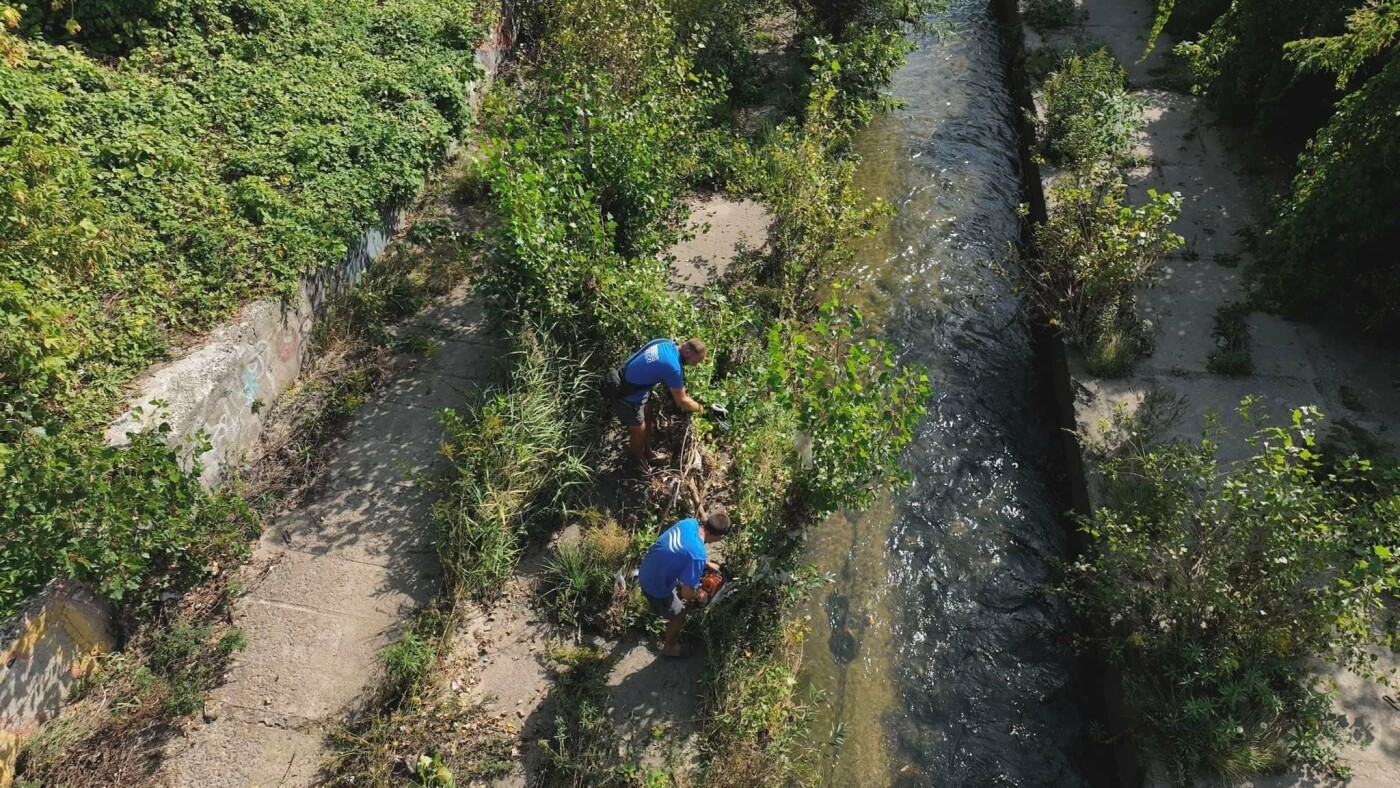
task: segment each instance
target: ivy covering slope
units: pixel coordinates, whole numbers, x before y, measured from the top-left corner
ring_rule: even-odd
[[[468,85],[479,73],[473,56],[487,22],[474,0],[345,0],[155,0],[24,6],[0,4],[0,462],[0,615],[55,573],[94,579],[114,598],[139,586],[148,570],[188,547],[164,522],[198,523],[209,501],[161,450],[107,451],[97,435],[124,383],[169,348],[174,338],[207,327],[250,298],[291,292],[302,272],[334,262],[387,205],[413,196],[450,139],[463,133],[471,120]],[[140,495],[106,484],[139,477]],[[100,524],[123,523],[144,534],[139,540]]]

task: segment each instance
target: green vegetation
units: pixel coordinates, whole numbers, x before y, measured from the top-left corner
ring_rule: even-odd
[[[586,624],[599,631],[608,631],[616,628],[604,619],[618,601],[614,574],[623,568],[633,544],[633,538],[612,519],[604,516],[597,523],[584,523],[577,542],[560,544],[547,564],[538,592],[538,606],[548,612],[557,624],[578,630]]]
[[[1224,466],[1216,456],[1223,429],[1212,420],[1200,442],[1154,442],[1171,408],[1159,398],[1131,418],[1120,417],[1101,452],[1106,504],[1082,524],[1093,545],[1072,567],[1067,593],[1078,611],[1096,625],[1101,649],[1125,671],[1125,696],[1137,730],[1164,756],[1174,782],[1186,785],[1201,766],[1232,780],[1299,762],[1344,774],[1335,757],[1344,732],[1331,709],[1331,691],[1316,671],[1315,658],[1372,676],[1377,648],[1400,645],[1394,604],[1400,581],[1400,475],[1354,457],[1323,457],[1314,436],[1320,414],[1307,408],[1293,412],[1289,426],[1271,426],[1256,416],[1248,399],[1241,407],[1256,455],[1244,463]]]
[[[440,602],[421,610],[399,637],[380,654],[384,672],[367,706],[347,723],[330,734],[333,747],[326,785],[367,786],[410,785],[445,788],[505,776],[513,766],[512,746],[516,736],[503,720],[488,714],[479,706],[464,705],[456,693],[439,694],[434,674],[441,666],[441,659],[452,636],[457,611]]]
[[[237,496],[207,493],[180,465],[179,451],[161,443],[167,428],[135,437],[126,448],[110,448],[82,436],[28,431],[14,436],[15,442],[0,450],[0,483],[7,492],[0,500],[0,519],[7,537],[0,541],[0,615],[9,615],[27,596],[56,575],[91,580],[101,594],[132,612],[155,607],[162,592],[183,590],[202,578],[206,567],[221,560],[241,560],[256,526],[248,509]]]
[[[1051,188],[1049,218],[1033,229],[1034,254],[1021,261],[1020,272],[1026,293],[1070,343],[1084,351],[1091,373],[1108,377],[1126,375],[1147,341],[1136,312],[1136,292],[1153,281],[1160,257],[1181,245],[1183,240],[1168,229],[1179,213],[1180,197],[1149,190],[1146,204],[1136,207],[1127,204],[1122,176],[1103,169],[1064,178]]]
[[[121,450],[105,449],[100,434],[126,382],[185,334],[202,330],[251,297],[291,293],[303,273],[334,263],[386,205],[414,197],[448,140],[468,128],[467,83],[478,74],[473,55],[486,21],[471,2],[348,2],[188,2],[0,5],[0,326],[0,530],[12,536],[0,550],[0,616],[55,574],[92,580],[109,599],[125,600],[149,578],[197,571],[210,546],[244,538],[230,500],[201,492],[170,452],[146,437]]]
[[[1141,105],[1126,92],[1126,71],[1107,48],[1098,48],[1085,53],[1070,52],[1042,85],[1046,119],[1038,132],[1046,153],[1056,162],[1079,167],[1120,163],[1128,152],[1134,135],[1141,124]]]
[[[1037,31],[1042,33],[1067,26],[1073,21],[1075,12],[1075,3],[1071,0],[1027,0],[1022,11],[1022,17],[1028,25]]]
[[[555,720],[555,734],[544,746],[547,758],[543,776],[546,785],[573,788],[632,788],[636,786],[668,786],[672,784],[664,772],[652,773],[623,752],[626,748],[614,726],[608,711],[610,697],[607,682],[614,661],[599,649],[585,648],[557,648],[549,654],[556,667],[554,690],[559,710]]]
[[[94,674],[85,678],[59,717],[28,744],[20,762],[20,779],[42,784],[131,784],[160,767],[163,747],[190,715],[204,706],[206,716],[218,715],[205,701],[207,691],[222,682],[232,652],[242,648],[243,634],[228,626],[230,602],[242,592],[234,569],[247,558],[248,539],[258,514],[290,505],[312,480],[334,438],[371,389],[395,369],[396,351],[414,343],[398,336],[390,325],[418,309],[430,296],[444,294],[461,275],[467,250],[454,228],[445,228],[439,216],[426,220],[438,229],[431,234],[414,233],[422,243],[393,245],[353,291],[339,294],[313,336],[314,357],[295,386],[265,416],[280,441],[263,443],[261,461],[229,482],[236,495],[212,499],[231,517],[199,535],[201,518],[217,513],[211,508],[188,516],[189,541],[182,560],[158,554],[145,557],[112,548],[113,560],[143,560],[132,573],[145,572],[148,580],[122,597],[123,624],[130,628],[123,651],[104,657]],[[159,491],[172,487],[196,501],[206,500],[191,476],[162,477],[178,470],[172,451],[138,435],[138,448],[160,458],[159,473],[134,478],[156,480],[151,490],[130,485],[129,499],[160,501]],[[442,209],[440,190],[431,190],[414,214],[434,214]],[[396,676],[406,683],[412,661],[398,658]],[[483,758],[501,748],[483,744]],[[409,631],[421,639],[422,626]],[[165,516],[177,522],[178,509]],[[112,539],[117,548],[130,540]]]
[[[1146,203],[1133,207],[1127,199],[1125,179],[1121,173],[1142,120],[1141,105],[1126,90],[1126,72],[1107,48],[1040,53],[1040,67],[1052,69],[1041,85],[1044,119],[1035,124],[1040,148],[1047,157],[1066,168],[1049,189],[1046,221],[1032,228],[1032,250],[1019,261],[1014,272],[1034,306],[1067,341],[1082,352],[1089,372],[1102,377],[1120,377],[1129,373],[1137,358],[1151,351],[1151,335],[1137,315],[1137,291],[1155,282],[1157,262],[1185,241],[1168,229],[1180,212],[1181,196],[1148,190]]]
[[[142,783],[155,777],[164,745],[179,733],[192,713],[218,714],[206,706],[206,692],[220,684],[234,654],[246,647],[244,633],[227,625],[227,606],[233,595],[225,592],[220,578],[213,577],[185,597],[168,618],[147,623],[136,630],[123,651],[101,656],[92,670],[80,680],[63,711],[26,744],[16,766],[19,784],[54,785]]]
[[[448,436],[444,451],[453,466],[444,485],[445,496],[434,504],[433,517],[438,552],[453,596],[488,598],[500,591],[502,581],[511,575],[521,551],[520,536],[529,530],[558,524],[563,505],[575,487],[586,482],[590,474],[574,431],[585,427],[574,419],[588,396],[588,379],[567,359],[530,334],[521,335],[522,349],[511,372],[512,383],[500,392],[486,397],[463,413],[445,409],[441,414]]]
[[[799,115],[747,133],[733,120],[757,94],[745,65],[758,63],[748,28],[770,5],[556,0],[522,9],[521,68],[490,97],[484,119],[482,179],[462,188],[491,197],[496,210],[491,255],[479,266],[478,288],[519,351],[509,359],[508,383],[462,413],[445,412],[451,470],[434,518],[449,582],[443,605],[489,596],[513,568],[525,539],[558,528],[591,503],[583,481],[609,472],[604,455],[575,448],[600,444],[592,377],[652,335],[702,335],[715,351],[714,363],[688,371],[688,387],[704,400],[728,403],[736,429],[718,434],[704,421],[689,424],[706,464],[708,493],[733,499],[737,527],[726,542],[726,563],[747,578],[744,600],[699,620],[715,680],[706,698],[703,777],[707,784],[736,785],[761,774],[779,783],[802,771],[803,702],[794,695],[798,634],[782,617],[805,586],[795,581],[801,528],[837,507],[859,505],[904,479],[894,466],[929,393],[926,378],[895,365],[889,348],[860,335],[860,315],[840,305],[838,280],[852,262],[851,240],[878,228],[885,206],[862,206],[849,147],[851,131],[884,104],[878,89],[905,51],[898,19],[922,11],[919,4],[874,2],[835,7],[795,6],[803,56],[811,66]],[[606,708],[607,657],[587,649],[557,651],[557,730],[548,747],[548,782],[559,785],[665,784],[619,748]],[[669,293],[660,252],[679,236],[687,190],[709,187],[765,200],[777,215],[768,251],[736,266],[729,279],[697,297]],[[579,544],[557,549],[538,589],[547,613],[568,626],[609,632],[628,617],[632,600],[615,599],[612,576],[625,559],[638,557],[655,525],[648,501],[627,501],[644,512],[633,532],[586,512]],[[344,781],[389,779],[367,753],[397,752],[398,731],[438,712],[438,701],[401,699],[397,711],[354,726],[336,770]],[[435,751],[452,770],[452,756]]]
[[[1391,262],[1400,235],[1392,207],[1400,198],[1400,115],[1400,3],[1395,0],[1333,0],[1302,4],[1265,0],[1159,0],[1159,22],[1196,38],[1177,46],[1192,64],[1197,91],[1221,113],[1273,140],[1282,154],[1299,156],[1293,180],[1265,233],[1255,262],[1265,302],[1291,316],[1328,316],[1355,323],[1379,337],[1389,336],[1400,323],[1400,278]]]
[[[1212,336],[1217,342],[1217,347],[1207,358],[1207,369],[1214,373],[1232,377],[1242,377],[1252,375],[1254,370],[1250,342],[1249,314],[1253,311],[1245,301],[1222,306],[1215,315]]]

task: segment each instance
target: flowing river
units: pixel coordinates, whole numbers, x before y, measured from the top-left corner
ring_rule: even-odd
[[[1020,232],[1016,210],[1021,198],[1012,102],[1004,83],[999,32],[986,1],[952,0],[942,35],[927,35],[894,80],[892,92],[905,106],[878,118],[858,139],[864,188],[897,210],[888,230],[863,247],[855,301],[906,361],[927,366],[935,393],[905,459],[914,483],[865,512],[837,514],[812,532],[807,559],[835,577],[798,612],[811,620],[806,648],[807,678],[825,697],[813,732],[822,750],[823,786],[1083,786],[1075,761],[1084,726],[1073,700],[1067,614],[1042,593],[1063,538],[1041,477],[1045,437],[1035,409],[1027,317],[1015,293],[989,263],[1002,260]]]

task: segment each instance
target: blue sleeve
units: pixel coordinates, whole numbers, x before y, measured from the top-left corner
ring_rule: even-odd
[[[685,387],[684,378],[678,350],[677,348],[674,355],[668,354],[662,373],[662,381],[666,384],[669,389],[678,390]]]
[[[678,581],[693,589],[698,589],[706,565],[704,561],[697,560],[692,557],[686,562]]]

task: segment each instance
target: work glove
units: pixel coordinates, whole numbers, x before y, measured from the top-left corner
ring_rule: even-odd
[[[718,403],[709,405],[705,412],[705,415],[721,432],[730,430],[729,413],[726,407]]]

